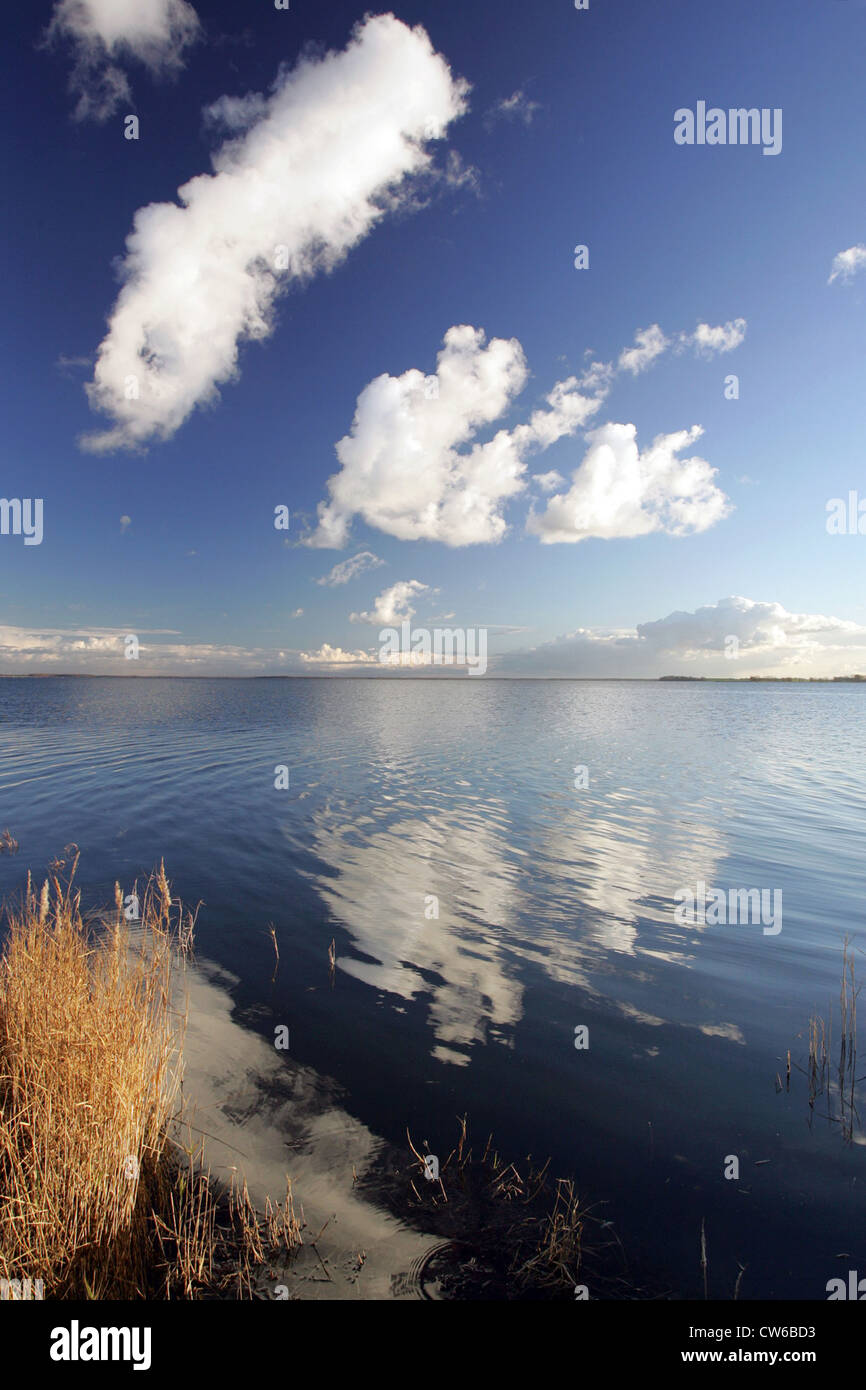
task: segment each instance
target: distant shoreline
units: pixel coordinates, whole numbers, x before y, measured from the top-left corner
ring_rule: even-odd
[[[0,680],[37,680],[64,679],[136,681],[151,680],[194,681],[269,681],[286,680],[346,682],[351,681],[431,681],[436,682],[461,680],[459,675],[347,675],[321,675],[290,673],[219,675],[150,674],[124,675],[109,673],[58,672],[54,673],[0,673]],[[503,682],[512,681],[590,683],[650,683],[801,684],[866,684],[866,674],[856,674],[849,676],[816,677],[772,676],[722,677],[714,676],[668,675],[657,677],[501,676],[489,675],[485,680]]]
[[[714,677],[675,675],[662,676],[656,679],[665,682],[702,682],[706,681],[728,683],[789,683],[808,684],[823,683],[827,684],[838,683],[866,683],[866,675],[857,674],[849,676],[817,677],[799,677],[785,676],[771,677],[759,676],[737,677]]]

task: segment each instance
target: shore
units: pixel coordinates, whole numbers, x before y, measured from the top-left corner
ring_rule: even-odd
[[[589,1216],[573,1188],[534,1166],[511,1164],[488,1143],[473,1152],[465,1122],[432,1182],[430,1160],[410,1139],[402,1152],[380,1140],[341,1106],[338,1086],[282,1054],[232,1019],[231,975],[193,959],[194,917],[173,897],[162,866],[139,896],[117,893],[113,910],[87,917],[73,883],[79,857],[75,847],[37,891],[29,877],[21,904],[7,908],[0,982],[0,1279],[32,1286],[48,1299],[366,1299],[575,1297]]]

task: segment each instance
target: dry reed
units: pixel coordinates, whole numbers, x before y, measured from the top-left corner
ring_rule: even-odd
[[[264,1233],[291,1249],[301,1241],[288,1187],[285,1210],[269,1207],[264,1222],[253,1210],[245,1185],[221,1192],[205,1168],[202,1147],[178,1142],[182,1051],[186,1017],[181,977],[196,919],[173,899],[163,866],[146,884],[135,921],[128,921],[121,889],[116,885],[114,911],[86,921],[74,882],[79,853],[73,846],[68,877],[61,879],[62,860],[37,891],[28,876],[22,904],[6,911],[6,938],[0,962],[0,1278],[42,1280],[47,1298],[193,1298],[226,1290],[230,1265],[236,1266],[236,1296],[250,1295],[249,1267],[265,1260]]]

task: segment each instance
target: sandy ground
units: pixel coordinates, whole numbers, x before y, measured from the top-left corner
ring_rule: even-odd
[[[185,980],[189,998],[189,1018],[185,1046],[184,1094],[193,1126],[205,1132],[206,1158],[215,1175],[228,1178],[233,1167],[246,1177],[253,1202],[263,1208],[266,1196],[283,1201],[288,1173],[292,1180],[296,1214],[304,1223],[304,1248],[272,1280],[264,1270],[258,1287],[265,1298],[385,1299],[421,1297],[413,1272],[422,1258],[438,1241],[405,1228],[389,1213],[362,1199],[353,1184],[363,1177],[382,1150],[384,1143],[338,1105],[334,1086],[233,1021],[230,988],[236,981],[220,968],[199,962],[187,966]]]

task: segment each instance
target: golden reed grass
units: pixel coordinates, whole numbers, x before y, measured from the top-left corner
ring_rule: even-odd
[[[261,1223],[244,1187],[221,1194],[204,1167],[201,1147],[177,1143],[186,1007],[180,979],[192,939],[195,918],[172,898],[163,865],[145,886],[135,921],[127,921],[121,889],[116,886],[114,911],[86,921],[73,883],[79,855],[74,851],[67,880],[61,880],[58,866],[37,892],[29,877],[22,904],[6,911],[6,938],[0,962],[0,1279],[42,1279],[47,1298],[194,1298],[232,1289],[237,1298],[252,1294],[250,1266],[261,1263],[273,1236],[288,1250],[301,1241],[288,1184],[285,1207],[270,1209]]]

